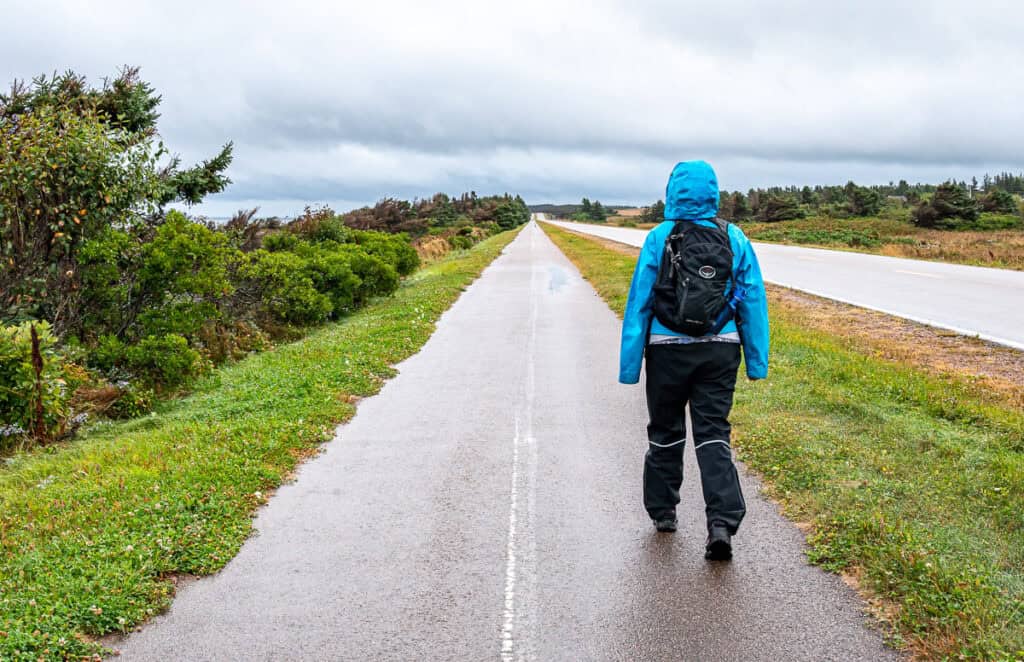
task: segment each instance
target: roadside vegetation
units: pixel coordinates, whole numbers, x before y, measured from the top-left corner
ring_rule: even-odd
[[[1002,173],[993,177],[986,174],[981,181],[910,185],[904,181],[883,186],[864,187],[851,182],[843,186],[794,187],[758,189],[720,193],[720,217],[742,225],[748,237],[758,241],[803,245],[990,267],[1024,270],[1024,175]],[[602,218],[584,212],[583,205],[542,205],[531,208],[570,220],[607,223],[623,227],[649,228],[663,220],[664,202],[659,200],[643,208],[606,207]]]
[[[292,222],[256,217],[257,210],[241,211],[224,225],[185,215],[171,205],[192,205],[225,188],[233,151],[229,142],[210,160],[183,170],[156,133],[160,97],[132,68],[94,88],[74,72],[14,84],[8,94],[0,95],[0,359],[0,454],[67,440],[92,421],[145,416],[159,401],[181,395],[213,367],[297,338],[317,326],[346,317],[379,297],[391,295],[424,258],[434,259],[526,222],[530,214],[519,196],[436,195],[423,201],[386,200],[342,215],[327,208],[309,208]]]
[[[103,652],[93,638],[107,633],[124,632],[167,607],[173,595],[173,578],[179,574],[205,575],[217,571],[231,559],[249,534],[253,512],[305,457],[315,453],[318,445],[331,437],[335,426],[354,415],[356,399],[376,393],[395,370],[391,367],[419,350],[434,330],[436,320],[515,235],[508,231],[436,262],[401,283],[392,297],[377,300],[340,321],[319,328],[302,339],[206,372],[194,385],[190,397],[159,403],[150,415],[132,421],[96,423],[73,442],[16,453],[0,465],[0,660],[83,659]]]
[[[769,380],[739,386],[732,420],[739,458],[763,477],[769,493],[781,503],[787,515],[807,530],[809,560],[854,581],[879,618],[889,624],[891,641],[922,659],[1024,660],[1024,414],[1017,375],[995,371],[983,379],[968,365],[917,365],[911,337],[902,349],[893,337],[873,338],[864,328],[846,335],[841,325],[820,324],[821,312],[791,299],[782,300],[777,289],[770,293],[773,343]],[[547,225],[544,229],[621,317],[635,260],[635,251],[614,249],[607,244]],[[993,392],[992,384],[1002,384],[1003,392]]]

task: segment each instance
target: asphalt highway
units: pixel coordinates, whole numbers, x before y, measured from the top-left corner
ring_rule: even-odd
[[[703,508],[692,449],[687,449],[687,474],[677,534],[656,534],[642,509],[640,483],[647,422],[642,388],[616,384],[619,321],[539,228],[532,222],[448,312],[422,351],[399,366],[399,373],[379,394],[360,403],[357,415],[258,514],[255,534],[220,574],[184,585],[169,611],[119,644],[123,660],[677,660],[796,661],[897,659],[869,625],[859,598],[841,580],[805,563],[801,533],[759,494],[757,481],[743,473],[748,512],[730,563],[705,562]]]
[[[1024,272],[967,266],[856,253],[771,244],[754,243],[765,281],[957,332],[1024,350]],[[547,221],[559,226],[635,246],[642,246],[647,230],[566,222]]]

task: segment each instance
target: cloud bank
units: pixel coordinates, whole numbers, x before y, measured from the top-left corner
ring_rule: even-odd
[[[14,1],[0,26],[0,61],[7,79],[72,68],[97,80],[130,62],[163,94],[161,133],[170,147],[192,161],[209,155],[230,138],[237,144],[232,187],[197,210],[216,215],[257,203],[268,213],[292,214],[307,202],[327,202],[344,209],[388,196],[425,196],[437,191],[519,192],[530,202],[578,200],[583,195],[613,203],[644,203],[660,197],[667,172],[678,159],[706,158],[715,165],[724,188],[788,184],[936,180],[1024,167],[1023,93],[1015,70],[1024,57],[1024,4],[984,0],[967,5],[949,0],[854,3],[723,1],[717,3],[588,1],[493,3],[455,0],[350,2],[79,2],[71,0]]]

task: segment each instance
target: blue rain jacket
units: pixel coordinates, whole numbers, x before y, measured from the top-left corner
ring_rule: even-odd
[[[653,288],[659,268],[666,240],[678,220],[690,221],[713,227],[718,210],[719,193],[716,175],[710,165],[702,160],[678,163],[669,178],[665,201],[665,220],[648,233],[635,269],[625,311],[621,340],[619,381],[624,384],[636,384],[639,380],[644,351],[650,334],[677,336],[686,335],[664,327],[653,315]],[[719,333],[739,332],[748,377],[761,380],[767,376],[769,345],[769,330],[765,289],[757,259],[749,240],[738,226],[729,223],[728,232],[734,257],[733,268],[735,284],[746,293],[736,309],[740,324],[730,321]]]

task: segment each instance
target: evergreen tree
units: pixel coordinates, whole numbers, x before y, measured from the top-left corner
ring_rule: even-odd
[[[913,223],[921,227],[945,229],[957,229],[977,220],[979,216],[979,207],[976,201],[969,196],[965,186],[960,185],[953,181],[948,181],[938,187],[930,200],[922,202],[914,211],[912,215]]]
[[[750,218],[752,213],[751,209],[746,197],[742,192],[736,191],[732,196],[732,209],[733,219],[736,221],[742,221]]]
[[[664,202],[660,199],[649,206],[644,208],[641,216],[641,220],[646,223],[660,223],[665,220],[664,216],[665,208]]]

